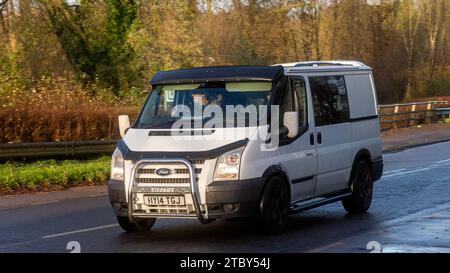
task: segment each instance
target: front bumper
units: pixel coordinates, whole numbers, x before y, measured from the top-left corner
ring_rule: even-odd
[[[256,211],[264,184],[265,184],[266,178],[256,178],[252,179],[231,181],[216,181],[208,185],[206,192],[206,199],[208,207],[209,215],[214,218],[236,218],[253,216]]]
[[[114,211],[117,216],[128,216],[128,205],[126,201],[126,197],[125,186],[123,181],[113,180],[109,180],[108,183],[108,191],[109,199]]]
[[[253,216],[256,211],[266,178],[255,178],[253,179],[231,181],[216,181],[208,185],[206,191],[206,205],[208,208],[208,218],[240,218]],[[124,184],[122,181],[113,180],[109,180],[108,185],[109,198],[112,206],[117,216],[128,216],[128,204],[125,197],[126,195]]]

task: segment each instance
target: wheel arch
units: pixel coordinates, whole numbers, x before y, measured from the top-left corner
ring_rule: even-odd
[[[348,184],[350,187],[352,181],[357,164],[361,161],[365,161],[369,166],[370,171],[372,176],[373,176],[372,167],[371,153],[370,152],[368,149],[362,148],[364,149],[360,149],[356,154],[353,161],[352,166],[350,177]]]
[[[278,176],[282,178],[289,190],[288,192],[289,194],[289,202],[291,202],[291,196],[292,192],[291,185],[287,172],[283,166],[279,164],[275,164],[277,165],[272,165],[267,168],[262,175],[265,179],[264,185],[260,194],[260,200],[268,181],[271,177]]]

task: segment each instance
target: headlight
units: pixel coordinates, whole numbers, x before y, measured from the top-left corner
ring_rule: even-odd
[[[235,180],[239,179],[239,172],[242,153],[245,148],[240,148],[235,150],[225,153],[219,157],[216,166],[214,176],[214,181]]]
[[[124,179],[124,161],[123,156],[119,149],[116,148],[112,156],[111,165],[111,179],[123,181]]]

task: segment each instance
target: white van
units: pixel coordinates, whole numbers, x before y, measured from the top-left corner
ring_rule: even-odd
[[[360,62],[348,61],[330,61],[326,62],[302,62],[268,66],[245,66],[209,67],[158,72],[151,81],[153,88],[135,122],[131,127],[127,116],[119,116],[119,125],[122,137],[112,157],[111,176],[109,183],[109,198],[120,225],[125,231],[145,231],[150,229],[158,218],[196,218],[204,224],[220,218],[255,217],[266,231],[277,233],[285,230],[289,215],[340,200],[348,213],[363,213],[370,207],[374,181],[379,180],[383,170],[382,147],[375,89],[371,68]],[[231,116],[216,115],[214,126],[206,126],[214,116],[206,114],[208,106],[225,111],[235,109]],[[235,114],[245,111],[242,120],[234,120]],[[249,122],[251,114],[258,116],[257,124]],[[194,115],[188,115],[194,107]]]

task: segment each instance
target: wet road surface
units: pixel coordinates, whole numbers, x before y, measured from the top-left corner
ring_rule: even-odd
[[[116,223],[106,195],[86,198],[81,198],[28,207],[0,210],[0,252],[69,252],[66,245],[72,241],[80,242],[81,252],[273,252],[368,252],[381,249],[385,252],[450,252],[450,195],[450,142],[420,147],[396,153],[384,154],[385,169],[383,178],[376,183],[372,206],[368,213],[355,216],[347,215],[340,202],[291,216],[288,230],[283,234],[271,236],[259,232],[254,224],[244,221],[233,221],[219,220],[207,225],[200,225],[197,220],[158,220],[151,232],[136,234],[124,233]]]

